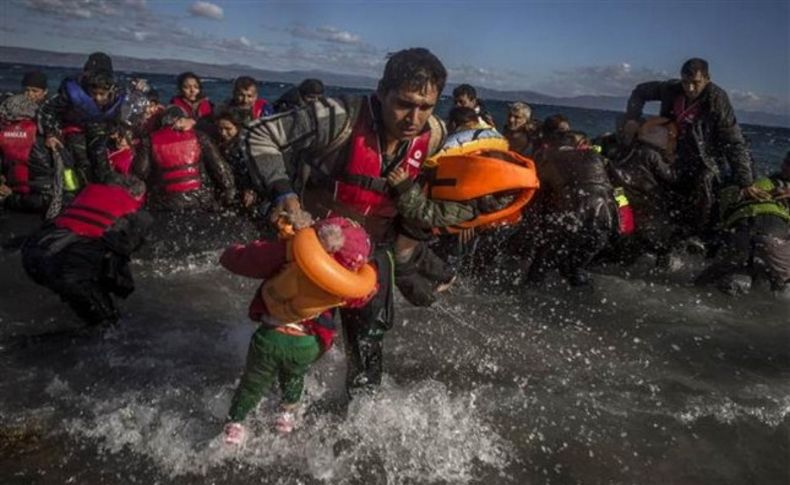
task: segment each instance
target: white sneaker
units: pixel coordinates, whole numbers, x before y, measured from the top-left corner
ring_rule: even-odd
[[[224,430],[224,443],[228,445],[239,446],[243,443],[246,438],[246,431],[243,425],[235,422],[232,422],[225,425]]]
[[[295,415],[291,412],[283,411],[276,417],[275,422],[275,428],[277,432],[283,435],[288,434],[292,432],[295,426]]]

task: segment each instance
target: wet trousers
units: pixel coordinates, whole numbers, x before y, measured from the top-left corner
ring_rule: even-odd
[[[263,397],[271,388],[275,381],[279,381],[283,404],[294,404],[299,402],[303,391],[304,377],[310,367],[320,356],[320,348],[317,338],[313,336],[299,336],[287,335],[263,326],[254,333],[250,343],[244,372],[232,400],[228,418],[233,422],[240,422],[255,408]]]
[[[386,331],[392,328],[394,321],[394,285],[393,264],[390,253],[383,249],[378,249],[372,257],[377,267],[379,290],[365,307],[340,310],[348,369],[346,381],[346,389],[350,398],[355,390],[372,389],[381,383],[383,368],[383,338]]]

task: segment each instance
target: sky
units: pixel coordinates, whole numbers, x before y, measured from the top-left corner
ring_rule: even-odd
[[[441,59],[449,71],[449,81],[502,90],[531,90],[554,96],[597,95],[627,96],[638,82],[677,77],[682,62],[692,56],[709,60],[712,80],[727,90],[737,109],[790,115],[790,0],[730,0],[444,1],[369,1],[135,0],[0,0],[0,37],[2,45],[70,52],[106,51],[112,54],[143,58],[169,58],[221,64],[245,64],[262,69],[285,70],[312,69],[379,77],[388,53],[409,47],[428,47]]]

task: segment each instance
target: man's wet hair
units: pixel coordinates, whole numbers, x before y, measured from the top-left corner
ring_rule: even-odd
[[[461,84],[456,87],[452,92],[453,98],[457,98],[465,95],[472,100],[477,99],[477,95],[476,91],[474,87],[468,84]]]
[[[448,118],[450,126],[454,129],[468,123],[478,121],[478,116],[474,109],[466,107],[453,107],[450,112]]]
[[[146,94],[145,92],[146,99],[151,103],[160,104],[161,102],[159,92],[155,89],[151,88]]]
[[[249,76],[240,76],[234,81],[233,90],[234,95],[238,93],[238,92],[242,90],[246,90],[254,86],[257,88],[257,83],[255,79]]]
[[[298,87],[298,91],[301,96],[319,96],[323,95],[324,91],[324,85],[322,81],[318,79],[309,78],[304,80],[300,83]]]
[[[559,131],[559,128],[562,123],[566,123],[570,124],[566,117],[561,114],[556,114],[546,118],[543,123],[542,130],[545,136],[550,136]]]
[[[199,76],[194,73],[189,71],[179,74],[176,80],[177,89],[180,91],[183,85],[186,80],[191,78],[196,80],[199,90],[199,97],[203,97],[203,91],[202,82]]]
[[[550,147],[555,148],[566,147],[577,148],[583,145],[589,145],[589,139],[586,133],[579,131],[568,131],[564,132],[555,132],[548,136],[546,140],[547,143]]]
[[[692,77],[698,72],[702,74],[706,79],[709,79],[709,66],[707,61],[703,59],[699,58],[691,58],[686,61],[683,65],[681,69],[681,75],[687,77]]]
[[[403,88],[410,90],[423,90],[430,85],[435,86],[440,95],[446,83],[447,71],[439,59],[426,48],[409,48],[389,55],[382,78],[378,84],[378,92],[385,95],[391,91]]]

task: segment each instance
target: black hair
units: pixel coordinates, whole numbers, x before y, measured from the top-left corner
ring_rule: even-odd
[[[556,131],[551,133],[546,137],[546,141],[549,146],[554,148],[565,147],[577,148],[583,142],[589,143],[589,139],[585,132],[577,131],[558,132]]]
[[[474,87],[468,84],[461,84],[454,89],[452,94],[454,99],[463,96],[467,96],[471,100],[477,99],[477,95],[476,91]]]
[[[707,61],[703,59],[699,58],[692,58],[685,61],[681,69],[681,75],[687,77],[692,77],[698,72],[702,74],[706,79],[709,79],[709,66]]]
[[[94,89],[102,89],[111,90],[115,89],[116,85],[115,79],[113,78],[112,73],[105,71],[92,71],[86,73],[82,78],[82,86],[87,91]]]
[[[247,76],[240,76],[234,81],[233,90],[234,95],[240,91],[249,89],[251,87],[256,86],[257,88],[257,83],[255,79],[251,77]]]
[[[236,126],[237,129],[241,129],[244,125],[244,121],[239,111],[231,109],[224,109],[217,114],[214,118],[214,122],[218,125],[219,120],[225,120],[229,121]]]
[[[187,71],[189,72],[184,72],[179,75],[176,80],[177,88],[180,93],[182,86],[186,80],[191,78],[196,80],[199,90],[198,98],[203,97],[202,81],[195,73]]]
[[[542,128],[544,135],[548,136],[554,133],[558,132],[559,128],[562,123],[569,123],[566,117],[561,114],[556,114],[546,118],[543,123]]]
[[[447,71],[439,59],[426,48],[409,48],[389,55],[382,78],[378,84],[378,90],[381,95],[385,95],[391,91],[406,88],[410,90],[421,90],[430,85],[434,85],[440,95],[446,83]]]
[[[90,72],[96,72],[103,71],[112,74],[113,72],[113,65],[110,56],[102,52],[95,52],[90,54],[83,67],[83,72],[87,73]]]
[[[300,95],[303,96],[317,95],[318,96],[323,95],[324,91],[324,85],[322,81],[318,79],[305,79],[299,84],[298,89]]]
[[[451,109],[448,117],[449,123],[453,128],[458,128],[458,127],[470,122],[476,121],[478,120],[478,116],[474,109],[466,107],[455,107]]]
[[[151,88],[145,95],[146,99],[150,102],[157,103],[155,104],[160,104],[160,97],[159,92],[155,89]]]

